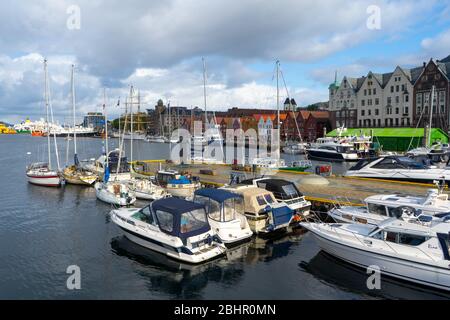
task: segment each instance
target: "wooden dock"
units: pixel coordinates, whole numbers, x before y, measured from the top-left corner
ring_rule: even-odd
[[[301,173],[277,171],[274,177],[285,179],[294,182],[302,193],[304,193],[307,199],[313,202],[333,205],[337,204],[344,205],[362,205],[365,198],[372,195],[379,194],[397,194],[419,196],[425,196],[428,188],[434,188],[434,185],[409,182],[400,182],[374,179],[354,178],[350,178],[339,176],[326,177],[329,183],[326,185],[318,185],[303,182],[304,178],[312,174],[305,173]],[[202,184],[215,186],[219,187],[230,182],[230,174],[233,172],[239,172],[246,175],[249,178],[260,176],[260,174],[231,170],[231,166],[227,165],[196,164],[184,165],[169,164],[164,160],[148,160],[140,162],[146,162],[152,173],[155,173],[161,164],[161,168],[172,168],[182,172],[187,172],[194,176],[198,176]],[[214,170],[215,175],[211,175],[201,174],[200,171],[206,172]]]

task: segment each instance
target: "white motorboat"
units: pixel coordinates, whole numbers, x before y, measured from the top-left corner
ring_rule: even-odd
[[[279,159],[268,157],[266,158],[253,158],[251,162],[251,165],[256,166],[256,168],[261,169],[271,169],[276,170],[281,167],[285,167],[285,162],[283,159]]]
[[[168,198],[153,202],[148,206],[142,209],[126,209],[112,210],[111,215],[112,221],[124,231],[126,237],[130,240],[144,247],[161,253],[175,259],[194,264],[201,263],[225,254],[226,248],[221,242],[209,225],[207,216],[204,205],[176,198]]]
[[[134,204],[136,200],[135,194],[130,189],[127,184],[119,182],[111,181],[106,182],[97,182],[95,185],[96,195],[98,199],[102,201],[113,205],[120,206],[126,206]]]
[[[292,144],[288,145],[283,148],[283,152],[287,154],[297,155],[298,154],[302,154],[306,153],[306,148],[307,150],[308,144],[306,143],[295,143],[297,144]]]
[[[155,184],[147,179],[133,179],[129,181],[130,190],[134,192],[137,199],[148,200],[152,201],[162,199],[170,196],[164,188]]]
[[[165,143],[166,141],[166,139],[162,136],[148,136],[146,140],[147,142],[154,143]]]
[[[26,173],[29,183],[36,185],[51,187],[59,187],[61,184],[61,178],[56,170],[50,169],[48,163],[34,163],[27,167]]]
[[[356,177],[380,179],[391,180],[409,181],[414,182],[429,183],[433,183],[434,181],[443,179],[449,182],[450,178],[450,167],[438,168],[427,166],[408,157],[402,156],[388,156],[376,158],[366,159],[361,160],[346,172],[345,176],[350,177]]]
[[[222,189],[206,188],[204,189],[200,189],[195,192],[194,202],[200,203],[205,205],[208,216],[209,223],[223,243],[231,245],[238,243],[250,238],[253,234],[244,213],[243,197],[239,195]]]
[[[157,183],[166,189],[168,193],[175,197],[186,198],[193,198],[195,190],[200,189],[200,182],[193,179],[189,177],[181,175],[175,170],[159,170],[156,177]]]
[[[335,224],[313,223],[301,223],[306,228],[312,232],[322,250],[340,259],[363,268],[377,266],[382,274],[392,277],[444,290],[450,290],[450,269],[449,240],[450,223],[442,222],[430,226],[402,221],[392,217],[376,226],[359,224]]]
[[[268,191],[272,192],[275,198],[278,202],[286,204],[289,208],[299,214],[303,217],[306,217],[310,214],[311,202],[305,200],[304,196],[298,189],[295,184],[289,181],[282,179],[278,179],[267,177],[261,178],[256,178],[244,180],[240,182],[241,184],[252,185],[256,187],[264,189]]]
[[[422,197],[395,195],[377,195],[371,196],[365,199],[365,206],[360,207],[350,206],[345,206],[334,208],[327,213],[337,222],[371,224],[375,225],[390,218],[395,217],[408,221],[420,221],[422,216],[430,216],[439,218],[444,215],[450,212],[450,202],[448,199],[448,194],[443,193],[442,187],[437,189],[429,189],[426,197]]]
[[[292,210],[284,203],[278,203],[274,196],[270,191],[252,186],[246,185],[233,185],[220,188],[241,195],[244,201],[244,211],[251,230],[257,234],[267,234],[278,231],[286,231],[291,224],[297,224],[302,218]]]
[[[324,143],[313,147],[308,148],[307,151],[309,158],[317,160],[325,161],[346,162],[357,161],[360,159],[357,152],[354,147],[349,144],[345,143],[337,143],[332,142],[328,143]]]

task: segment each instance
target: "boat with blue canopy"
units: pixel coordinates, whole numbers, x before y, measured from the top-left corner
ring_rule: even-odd
[[[208,219],[204,205],[197,203],[177,198],[168,198],[155,201],[149,205],[141,209],[118,209],[111,212],[111,220],[124,231],[127,238],[132,241],[144,247],[164,254],[172,258],[182,261],[195,264],[207,261],[217,257],[225,253],[226,248],[209,224]]]

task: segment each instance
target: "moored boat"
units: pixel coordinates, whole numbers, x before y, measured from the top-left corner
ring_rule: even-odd
[[[241,195],[221,189],[205,188],[204,189],[200,189],[195,192],[194,202],[200,203],[205,205],[208,216],[208,220],[210,225],[222,242],[229,245],[233,245],[248,239],[253,235],[244,213],[243,199]]]
[[[142,209],[125,209],[113,210],[111,213],[111,218],[114,223],[124,231],[126,237],[130,240],[144,247],[164,254],[171,258],[194,264],[205,262],[225,254],[226,249],[209,225],[204,205],[176,198],[169,198],[156,201]]]
[[[28,182],[35,185],[51,187],[60,187],[62,179],[56,170],[52,170],[47,163],[34,163],[27,167],[26,173],[28,180]]]
[[[449,247],[450,239],[449,240],[450,223],[445,222],[437,223],[431,227],[399,220],[395,218],[391,218],[377,225],[347,224],[302,223],[314,236],[322,250],[342,260],[360,267],[365,268],[376,266],[381,274],[426,286],[450,291]]]

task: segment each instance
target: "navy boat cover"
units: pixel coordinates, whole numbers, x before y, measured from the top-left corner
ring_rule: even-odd
[[[204,188],[199,190],[195,191],[195,195],[207,197],[212,199],[220,203],[221,203],[229,199],[236,198],[242,198],[242,196],[238,194],[226,190],[220,189],[208,188]]]

